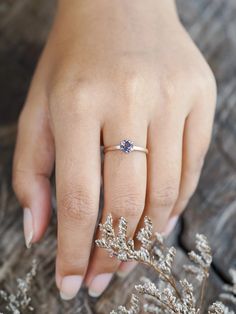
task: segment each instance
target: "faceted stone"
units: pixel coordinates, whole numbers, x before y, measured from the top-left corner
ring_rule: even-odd
[[[128,140],[124,140],[120,142],[120,150],[124,152],[125,153],[129,153],[134,150],[133,149],[134,143],[132,141]]]

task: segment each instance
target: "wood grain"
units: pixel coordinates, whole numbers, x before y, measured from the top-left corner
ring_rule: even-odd
[[[45,41],[54,13],[55,1],[2,0],[0,4],[0,61],[1,65],[0,78],[1,94],[0,117],[0,274],[0,288],[9,291],[14,291],[16,277],[22,277],[29,270],[32,259],[36,256],[39,261],[39,272],[32,290],[35,313],[50,313],[54,314],[67,313],[107,313],[117,305],[127,302],[133,289],[134,283],[138,281],[141,275],[146,275],[156,281],[155,274],[141,265],[125,279],[115,278],[110,286],[100,299],[96,300],[89,299],[85,287],[79,294],[76,300],[68,303],[60,300],[54,281],[54,262],[56,247],[56,213],[55,209],[51,224],[43,240],[29,250],[25,250],[22,229],[22,211],[16,200],[11,188],[11,169],[16,130],[16,121],[24,100],[34,68]],[[169,241],[176,244],[178,251],[176,274],[181,274],[181,266],[186,260],[186,251],[193,248],[195,234],[200,232],[207,235],[213,248],[214,260],[205,300],[205,305],[216,299],[223,283],[230,282],[228,271],[231,267],[236,268],[236,200],[235,196],[236,188],[236,66],[235,58],[236,54],[236,0],[177,0],[178,7],[182,21],[210,64],[217,78],[218,90],[218,101],[212,142],[198,188],[179,224]],[[0,312],[5,310],[0,302]]]

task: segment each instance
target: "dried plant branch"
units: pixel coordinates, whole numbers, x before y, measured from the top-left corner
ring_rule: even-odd
[[[187,265],[189,266],[184,265],[184,269],[189,272],[195,275],[198,280],[201,284],[200,296],[199,303],[199,309],[201,309],[203,304],[204,293],[206,286],[206,282],[209,275],[210,266],[212,262],[212,256],[211,249],[205,236],[197,233],[196,238],[196,250],[199,252],[192,251],[187,255],[189,255],[189,259],[195,264],[193,265]]]
[[[209,307],[208,314],[234,314],[234,312],[229,310],[224,304],[218,301],[214,303]]]
[[[140,302],[138,298],[135,294],[132,294],[130,303],[130,307],[131,308],[127,309],[123,306],[119,306],[117,310],[118,311],[114,311],[114,310],[109,314],[135,314],[139,312],[140,308]]]
[[[115,256],[121,261],[126,261],[133,260],[147,265],[155,270],[159,277],[162,287],[156,285],[147,278],[143,278],[140,284],[134,286],[136,290],[146,301],[142,307],[145,313],[176,314],[198,314],[203,313],[203,303],[206,284],[212,260],[212,256],[211,249],[205,236],[200,234],[196,234],[196,251],[190,251],[189,256],[190,264],[184,266],[184,270],[194,275],[201,284],[200,295],[198,302],[196,302],[193,284],[184,279],[177,282],[172,272],[176,251],[173,247],[169,248],[165,247],[163,237],[159,234],[155,234],[155,243],[152,228],[152,221],[147,217],[144,218],[144,227],[140,229],[136,237],[140,244],[140,248],[135,248],[134,239],[127,239],[127,221],[122,217],[120,217],[117,236],[113,227],[113,219],[109,214],[104,224],[100,224],[100,228],[102,235],[101,239],[96,240],[97,246],[105,249],[109,252],[110,256]],[[128,309],[123,306],[119,306],[117,311],[113,311],[112,314],[120,314],[124,313],[133,314],[139,313],[140,309],[138,296],[134,294],[132,296],[130,308]],[[227,307],[220,302],[216,302],[209,307],[208,314],[234,314]],[[235,293],[236,287],[225,286],[225,292],[224,296],[228,299],[230,293],[230,300],[235,299]],[[230,272],[235,284],[236,278],[236,272]]]
[[[109,252],[110,256],[116,256],[119,260],[123,261],[134,260],[144,264],[148,265],[154,269],[160,276],[160,278],[170,284],[174,290],[177,297],[181,300],[181,295],[177,288],[174,278],[171,273],[171,269],[174,259],[176,252],[172,246],[165,255],[165,251],[164,253],[164,248],[160,246],[159,255],[157,259],[157,251],[152,251],[153,239],[152,224],[151,220],[147,217],[144,218],[144,227],[140,229],[137,235],[137,240],[140,241],[141,245],[140,249],[135,249],[134,245],[134,241],[131,239],[127,239],[127,221],[122,217],[120,218],[119,223],[118,229],[119,229],[117,237],[113,228],[113,220],[111,215],[108,216],[104,224],[100,224],[100,230],[102,233],[102,238],[95,241],[98,247],[106,249]],[[158,234],[156,237],[158,243],[163,244],[162,236]]]
[[[16,294],[10,293],[10,294],[2,290],[0,290],[0,297],[6,304],[5,309],[9,312],[13,314],[20,314],[24,311],[26,310],[33,311],[34,309],[31,305],[31,297],[29,296],[30,288],[31,290],[33,280],[36,275],[37,268],[37,264],[36,260],[33,260],[31,269],[27,274],[25,278],[23,279],[18,278],[17,281],[17,289]]]

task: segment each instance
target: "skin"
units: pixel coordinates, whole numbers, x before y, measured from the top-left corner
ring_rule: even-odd
[[[27,245],[40,241],[50,221],[51,203],[50,177],[55,163],[58,216],[58,245],[56,265],[56,282],[64,300],[75,297],[83,278],[91,295],[98,296],[106,287],[113,273],[119,270],[128,273],[133,266],[120,263],[108,257],[104,251],[97,248],[91,249],[98,213],[100,187],[102,180],[104,185],[104,206],[100,220],[104,221],[108,213],[112,213],[115,223],[121,215],[129,221],[128,235],[133,236],[143,217],[147,215],[152,219],[155,231],[163,232],[168,227],[168,223],[175,221],[187,204],[197,185],[206,152],[210,142],[216,99],[216,86],[213,74],[199,51],[179,21],[173,1],[140,0],[132,1],[122,0],[76,1],[60,0],[58,6],[55,21],[34,75],[24,107],[20,116],[16,149],[14,159],[13,186],[21,204],[25,208],[24,225]],[[138,152],[127,154],[118,151],[105,153],[102,177],[101,170],[100,145],[115,145],[127,137],[138,145],[149,149],[149,155]]]

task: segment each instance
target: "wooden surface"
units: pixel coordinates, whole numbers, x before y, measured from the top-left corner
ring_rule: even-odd
[[[155,281],[155,275],[143,267],[138,267],[126,280],[115,278],[109,288],[99,300],[93,300],[88,297],[84,288],[75,301],[69,302],[62,302],[59,297],[54,282],[54,261],[56,245],[56,215],[54,214],[49,230],[41,243],[33,246],[31,250],[26,250],[24,246],[22,227],[22,212],[11,190],[11,164],[16,130],[15,126],[17,117],[24,99],[35,64],[42,48],[52,19],[54,8],[54,2],[45,0],[37,1],[23,0],[19,1],[7,0],[2,0],[0,4],[0,62],[1,66],[0,77],[1,94],[0,115],[0,271],[0,289],[14,291],[16,278],[24,275],[30,267],[32,259],[36,256],[40,263],[39,270],[33,290],[33,304],[36,309],[35,313],[56,313],[107,313],[118,304],[126,303],[133,288],[134,282],[138,280],[141,274],[147,274]],[[207,291],[206,304],[216,299],[223,283],[231,281],[227,273],[230,267],[236,268],[236,199],[235,195],[236,187],[236,40],[235,32],[236,26],[236,0],[178,0],[178,6],[182,20],[207,59],[213,69],[217,79],[219,94],[212,143],[207,158],[199,186],[171,240],[177,244],[178,252],[176,272],[178,273],[182,264],[186,259],[186,251],[193,247],[194,236],[198,231],[207,235],[213,248],[214,258],[212,270],[212,275]],[[0,311],[4,311],[0,302]]]

